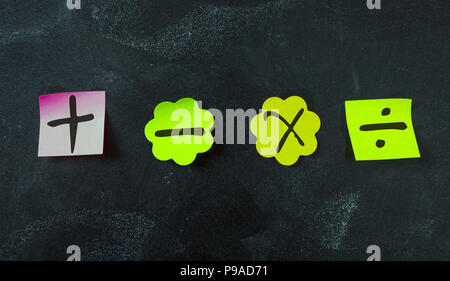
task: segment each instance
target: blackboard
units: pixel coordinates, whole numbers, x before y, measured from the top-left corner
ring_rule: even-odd
[[[79,245],[83,260],[329,260],[365,260],[368,245],[379,245],[384,260],[450,259],[449,125],[450,5],[448,1],[382,1],[382,10],[368,10],[365,1],[335,0],[300,1],[278,0],[160,0],[156,1],[82,0],[81,9],[68,10],[65,0],[2,1],[0,12],[0,148],[0,260],[66,260],[68,245]],[[232,109],[260,108],[265,99],[274,96],[285,98],[294,94],[305,98],[310,109],[320,116],[323,125],[317,135],[319,146],[315,153],[289,168],[260,156],[253,145],[215,145],[188,167],[160,161],[152,156],[152,145],[144,137],[144,129],[158,103],[188,97],[203,101],[203,108]],[[38,97],[44,93],[106,90],[106,127],[105,152],[102,156],[38,158],[39,114]],[[379,161],[355,161],[347,131],[344,107],[345,100],[395,97],[413,99],[412,119],[422,158]]]

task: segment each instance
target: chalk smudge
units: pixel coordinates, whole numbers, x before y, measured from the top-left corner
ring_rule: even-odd
[[[334,250],[339,250],[343,240],[347,234],[351,218],[353,213],[358,207],[358,202],[360,197],[359,193],[352,193],[344,195],[340,194],[336,197],[330,200],[326,201],[316,214],[314,220],[319,228],[318,231],[320,235],[320,243],[323,248]]]
[[[36,221],[28,225],[24,229],[13,232],[1,247],[0,260],[36,260],[40,259],[63,260],[67,257],[65,253],[65,247],[74,244],[81,246],[82,260],[132,260],[141,259],[143,246],[151,229],[155,224],[139,213],[132,213],[91,210],[71,214],[63,214]]]
[[[14,30],[11,29],[7,30],[4,29],[0,31],[0,44],[7,44],[19,41],[25,41],[29,39],[30,38],[39,38],[44,37],[49,35],[49,31],[45,28],[37,27],[29,27],[31,28],[26,28]]]
[[[248,32],[250,26],[257,26],[263,24],[268,17],[279,17],[280,12],[292,5],[290,1],[280,1],[265,3],[252,7],[222,6],[212,4],[199,6],[188,13],[180,19],[154,32],[148,32],[151,27],[137,25],[139,18],[144,16],[140,10],[133,9],[133,5],[127,4],[122,0],[114,0],[95,4],[91,6],[91,17],[94,21],[99,34],[103,37],[136,49],[146,51],[168,60],[175,60],[183,57],[202,56],[213,56],[231,41],[240,38],[244,38]]]

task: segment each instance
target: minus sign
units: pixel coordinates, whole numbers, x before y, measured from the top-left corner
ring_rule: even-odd
[[[196,128],[180,128],[174,129],[160,130],[155,132],[155,136],[160,137],[182,136],[187,135],[202,136],[206,133],[202,127],[198,127]]]
[[[360,130],[363,131],[368,131],[381,130],[390,129],[405,130],[407,127],[406,123],[402,122],[396,122],[392,123],[384,123],[372,124],[368,124],[360,126]]]

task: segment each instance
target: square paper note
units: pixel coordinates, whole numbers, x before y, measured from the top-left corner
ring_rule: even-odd
[[[356,161],[367,160],[379,160],[390,159],[413,158],[421,158],[414,131],[411,114],[412,103],[412,99],[374,99],[372,100],[354,100],[345,102],[346,119],[350,137]]]
[[[105,114],[105,91],[93,91],[91,92],[74,92],[45,95],[39,97],[40,113],[40,132],[38,157],[54,156],[67,156],[86,155],[103,154]]]

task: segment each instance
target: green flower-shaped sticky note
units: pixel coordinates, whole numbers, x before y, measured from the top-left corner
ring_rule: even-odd
[[[262,112],[254,117],[251,122],[251,131],[257,138],[256,148],[259,154],[265,157],[275,157],[278,162],[283,165],[289,166],[297,162],[301,155],[305,156],[310,155],[317,149],[317,140],[315,135],[319,129],[321,124],[318,116],[313,111],[308,111],[306,102],[300,97],[296,96],[292,96],[284,100],[277,97],[271,97],[265,101],[262,108]]]
[[[148,122],[145,128],[145,135],[148,140],[153,143],[152,151],[155,157],[163,162],[172,159],[179,165],[187,165],[192,163],[195,159],[197,154],[205,152],[209,150],[213,143],[213,138],[211,131],[214,124],[214,117],[209,111],[199,108],[197,101],[191,98],[184,98],[174,103],[166,101],[158,104],[154,110],[154,119]]]

